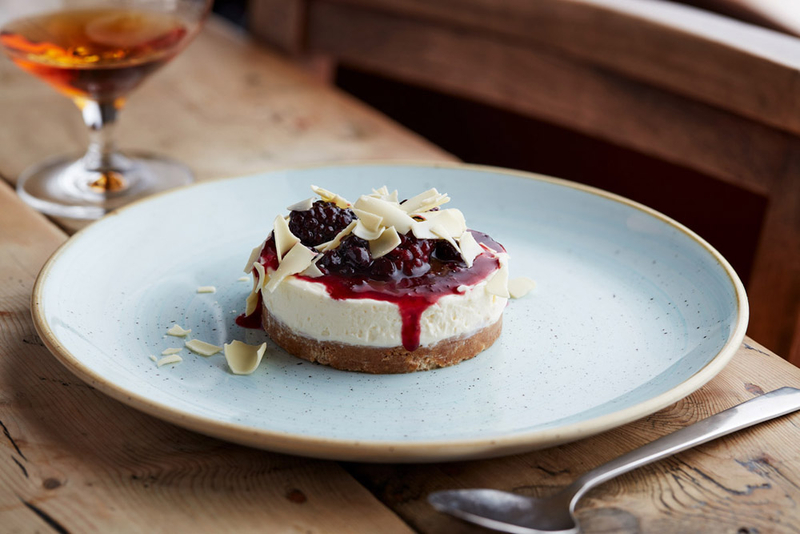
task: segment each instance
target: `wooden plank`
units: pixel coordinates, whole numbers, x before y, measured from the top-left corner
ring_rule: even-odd
[[[783,170],[789,136],[760,124],[685,98],[668,93],[598,68],[569,60],[544,50],[510,43],[478,34],[337,4],[318,2],[310,5],[308,39],[310,52],[331,54],[344,64],[466,98],[471,98],[566,127],[705,173],[737,186],[766,195],[770,184]]]
[[[769,209],[766,214],[748,290],[751,307],[751,321],[747,332],[772,350],[780,350],[781,355],[794,364],[800,367],[800,139],[793,139],[790,152],[791,156],[785,168],[772,188]]]
[[[800,514],[796,512],[800,497],[800,451],[795,445],[800,439],[800,414],[795,414],[718,440],[622,476],[593,490],[579,503],[577,514],[586,533],[616,532],[621,533],[657,532],[661,534],[755,532],[794,532],[800,529]],[[491,460],[432,465],[383,465],[349,464],[347,469],[415,529],[423,533],[462,532],[459,522],[433,510],[424,499],[431,491],[475,487],[494,488],[534,496],[547,496],[569,483],[582,473],[660,436],[764,392],[788,385],[800,387],[800,371],[748,339],[730,364],[712,381],[693,395],[642,420],[582,441],[532,453]]]
[[[32,532],[39,529],[68,532],[264,532],[264,528],[282,532],[409,532],[408,527],[335,463],[269,453],[226,443],[175,427],[114,401],[71,375],[46,349],[35,333],[28,306],[35,275],[52,250],[67,237],[41,216],[22,203],[5,183],[0,182],[0,351],[0,529],[4,532]]]
[[[561,52],[624,75],[794,133],[800,133],[800,117],[795,97],[800,66],[800,41],[792,37],[715,14],[676,3],[660,1],[618,0],[449,0],[430,2],[423,0],[327,0],[340,4],[438,23],[452,29],[478,31],[494,39],[502,37],[517,43]]]
[[[306,0],[260,0],[248,3],[247,24],[251,34],[286,53],[296,53],[301,51],[304,45],[306,18]]]
[[[122,148],[155,151],[191,165],[199,180],[254,173],[298,163],[385,158],[427,160],[452,158],[420,137],[387,120],[383,116],[352,98],[312,79],[218,19],[213,18],[188,49],[133,94],[127,108],[122,112],[117,131]],[[45,84],[18,69],[10,61],[0,60],[0,123],[0,174],[13,183],[24,168],[54,154],[83,151],[86,137],[79,113],[72,104]]]

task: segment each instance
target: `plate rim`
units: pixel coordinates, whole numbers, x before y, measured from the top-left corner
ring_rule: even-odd
[[[749,304],[744,286],[729,262],[712,246],[696,233],[677,221],[645,205],[608,191],[571,181],[530,172],[491,166],[455,162],[390,160],[350,161],[293,165],[251,174],[202,181],[147,197],[115,210],[77,232],[58,247],[44,264],[36,279],[31,297],[31,312],[35,329],[49,351],[71,372],[103,393],[133,408],[167,422],[213,437],[253,447],[284,453],[333,460],[371,462],[433,462],[488,458],[531,451],[589,437],[647,416],[690,395],[716,376],[732,358],[743,342],[749,319]],[[202,187],[228,180],[323,168],[372,167],[440,168],[483,172],[508,175],[566,187],[621,203],[655,218],[678,230],[702,247],[720,266],[734,289],[737,309],[735,326],[727,341],[710,361],[685,380],[667,391],[632,406],[603,415],[557,427],[517,433],[505,436],[430,440],[409,443],[389,440],[358,440],[300,435],[286,432],[255,428],[245,425],[185,412],[121,386],[103,378],[63,346],[46,321],[43,298],[49,275],[63,253],[108,219],[135,207],[166,195],[180,195],[189,188]]]

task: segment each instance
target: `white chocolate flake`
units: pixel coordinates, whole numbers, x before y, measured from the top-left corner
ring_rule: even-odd
[[[309,198],[287,207],[287,211],[308,211],[313,207],[314,198]]]
[[[307,268],[300,273],[301,275],[306,276],[312,278],[317,278],[323,276],[322,271],[317,267],[316,262],[312,262]]]
[[[238,282],[245,282],[249,280],[251,280],[246,276],[242,276],[237,279]],[[251,269],[252,271],[252,267],[251,265]]]
[[[184,337],[190,333],[191,333],[191,329],[185,329],[180,326],[176,324],[168,329],[167,334],[172,336],[179,337]]]
[[[149,357],[153,362],[157,362],[157,358],[153,355],[149,355]]]
[[[279,215],[274,221],[273,226],[273,236],[275,243],[276,250],[279,262],[282,261],[284,255],[298,243],[301,240],[292,233],[285,218]]]
[[[365,240],[370,241],[377,240],[382,234],[385,230],[385,227],[382,227],[376,230],[370,230],[364,226],[361,220],[357,220],[357,225],[353,228],[352,233],[358,237]]]
[[[259,262],[254,262],[254,266],[257,276],[253,275],[253,287],[250,294],[246,300],[246,305],[245,316],[250,316],[256,309],[258,305],[258,295],[261,288],[265,284],[267,276],[263,265]]]
[[[481,254],[483,250],[474,238],[471,232],[465,231],[458,239],[460,253],[468,268],[472,266],[475,258]]]
[[[407,200],[399,206],[409,214],[423,213],[427,212],[434,208],[446,203],[450,201],[450,198],[445,194],[441,194],[434,188],[433,188]]]
[[[264,289],[270,292],[274,291],[280,282],[288,276],[299,273],[306,269],[312,262],[317,253],[298,243],[287,253],[277,270],[270,274],[269,281],[264,285]]]
[[[415,221],[411,229],[417,239],[436,239],[437,237],[431,229],[435,226],[442,226],[450,236],[461,236],[466,230],[466,225],[464,217],[461,211],[457,209],[448,209],[435,212],[428,212],[423,215],[424,220],[420,221]]]
[[[356,208],[374,215],[382,217],[382,224],[387,227],[394,226],[397,232],[404,234],[410,230],[415,221],[403,210],[397,204],[373,197],[367,196],[361,196],[354,206]]]
[[[536,287],[536,283],[528,277],[519,277],[508,281],[508,288],[510,296],[515,299],[524,297],[526,295]]]
[[[401,243],[401,240],[398,233],[394,227],[388,227],[381,235],[378,239],[369,242],[370,252],[373,259],[379,258],[389,253]]]
[[[161,353],[162,356],[167,355],[175,354],[180,352],[184,349],[180,348],[168,348],[164,350]]]
[[[265,270],[264,266],[259,262],[255,262],[254,266],[257,276],[254,275],[253,280],[253,292],[255,292],[259,289],[265,284],[268,277]]]
[[[383,219],[381,216],[355,208],[354,207],[353,212],[358,218],[364,228],[368,230],[374,231],[378,231],[382,224]]]
[[[500,297],[509,298],[510,296],[508,286],[508,276],[507,255],[503,254],[498,256],[500,267],[488,281],[485,287],[486,291],[491,294]]]
[[[229,367],[234,374],[241,375],[247,375],[252,373],[259,365],[267,348],[267,344],[263,343],[259,346],[253,346],[236,340],[229,344],[224,344],[224,354]]]
[[[197,293],[202,294],[212,293],[216,293],[216,287],[214,286],[201,286],[196,289]]]
[[[339,195],[327,190],[312,184],[311,188],[323,201],[332,202],[338,207],[343,209],[351,207],[351,203],[344,198]]]
[[[253,268],[253,263],[258,259],[263,248],[267,240],[264,240],[260,245],[253,249],[248,260],[248,262],[243,270],[245,274],[250,274]]]
[[[258,305],[258,292],[253,292],[246,298],[246,305],[245,316],[250,316],[256,309]]]
[[[185,346],[190,350],[202,356],[211,356],[223,350],[223,348],[197,339],[193,339],[185,342]]]
[[[162,358],[157,361],[157,366],[160,367],[167,364],[173,364],[182,362],[183,360],[179,355],[175,354],[171,354]]]

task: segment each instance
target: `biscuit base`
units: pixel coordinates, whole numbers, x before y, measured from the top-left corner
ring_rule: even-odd
[[[449,366],[472,358],[493,344],[502,331],[502,315],[495,323],[484,328],[469,336],[449,338],[430,346],[421,346],[411,352],[401,346],[386,348],[361,346],[329,341],[321,341],[297,334],[276,318],[262,304],[262,323],[266,332],[275,343],[294,356],[311,362],[315,362],[341,370],[378,374],[389,374],[415,372]]]

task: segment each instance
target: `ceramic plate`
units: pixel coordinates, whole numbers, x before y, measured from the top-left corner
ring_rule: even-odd
[[[78,376],[116,399],[155,416],[202,433],[264,449],[332,459],[366,461],[427,461],[490,457],[540,448],[589,436],[649,414],[690,394],[718,373],[740,346],[749,312],[743,286],[727,262],[702,239],[674,221],[631,201],[572,183],[513,171],[464,165],[368,164],[295,169],[197,185],[144,200],[109,216],[78,233],[56,252],[41,272],[34,291],[33,310],[37,330],[55,356]],[[486,352],[455,367],[403,375],[369,375],[339,371],[293,358],[274,346],[252,376],[231,375],[222,354],[206,358],[183,351],[183,363],[159,368],[149,357],[184,341],[164,334],[174,322],[192,330],[191,337],[219,345],[237,339],[253,344],[267,339],[262,332],[242,329],[234,324],[252,284],[238,280],[251,249],[267,236],[275,215],[296,201],[311,196],[310,183],[352,198],[385,184],[407,198],[434,186],[452,197],[451,207],[462,209],[470,227],[489,233],[511,252],[511,276],[527,276],[537,281],[536,291],[506,307],[502,337]],[[215,285],[216,294],[197,294],[197,287]]]

